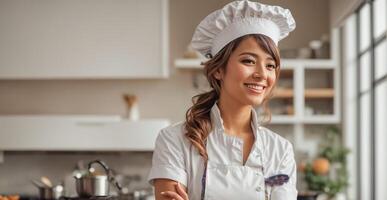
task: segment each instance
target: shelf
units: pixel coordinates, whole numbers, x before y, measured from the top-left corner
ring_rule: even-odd
[[[159,130],[169,125],[169,121],[165,119],[143,119],[136,121],[132,121],[125,119],[121,119],[120,116],[111,116],[107,117],[91,116],[0,116],[0,149],[3,151],[153,151],[154,145]]]
[[[305,98],[317,98],[315,99],[324,98],[333,98],[334,96],[334,90],[330,88],[317,88],[315,89],[306,89],[304,94]],[[293,98],[294,94],[294,93],[293,89],[284,89],[280,88],[282,89],[275,89],[273,98]]]
[[[278,88],[274,90],[273,98],[293,98],[294,94],[293,89],[288,89]]]
[[[331,115],[317,115],[305,116],[302,118],[294,116],[286,115],[273,115],[270,123],[273,124],[292,124],[296,123],[309,124],[335,124],[340,122],[340,120],[337,116]]]
[[[302,120],[304,124],[335,124],[340,123],[340,119],[336,116],[332,115],[313,115],[309,116],[304,116],[306,117]]]
[[[273,115],[271,119],[271,124],[292,124],[300,120],[297,120],[295,116],[285,115]]]
[[[200,64],[203,62],[205,62],[205,60],[201,59],[176,59],[174,62],[175,67],[179,68],[190,69],[201,69],[204,67]]]
[[[307,68],[326,69],[330,69],[335,68],[335,67],[337,64],[334,60],[330,59],[281,59],[281,66],[285,67],[284,68],[303,67]]]
[[[322,69],[330,69],[334,68],[337,64],[334,60],[330,59],[281,59],[281,65],[283,69],[289,69],[299,67],[311,68]],[[186,59],[182,58],[184,59],[176,59],[174,62],[175,67],[185,69],[201,69],[204,67],[200,64],[206,61],[205,59]]]
[[[318,88],[314,89],[306,89],[305,92],[305,98],[333,98],[334,96],[334,89],[330,88],[321,88],[317,89]]]

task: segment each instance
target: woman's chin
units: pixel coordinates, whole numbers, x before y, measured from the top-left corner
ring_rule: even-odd
[[[264,99],[260,97],[256,97],[256,98],[249,99],[250,104],[249,102],[249,104],[255,107],[258,106],[262,105],[262,104],[264,100]]]

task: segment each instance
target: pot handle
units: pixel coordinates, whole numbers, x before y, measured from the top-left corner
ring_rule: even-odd
[[[88,170],[90,173],[90,169],[92,165],[96,163],[100,165],[104,168],[105,172],[108,177],[109,182],[113,184],[120,192],[122,189],[121,185],[119,184],[115,177],[113,170],[110,169],[107,165],[107,164],[100,160],[93,160],[95,161],[91,161],[88,165]]]
[[[116,187],[119,192],[122,192],[122,188],[118,181],[116,180],[115,176],[109,176],[109,181]]]
[[[109,167],[104,162],[100,160],[95,160],[88,163],[88,170],[90,173],[90,170],[93,164],[97,163],[98,164],[104,168],[106,175],[109,175],[109,171],[110,171]]]

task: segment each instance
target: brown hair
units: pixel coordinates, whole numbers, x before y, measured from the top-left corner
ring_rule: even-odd
[[[185,135],[190,141],[194,147],[196,147],[199,153],[206,162],[209,159],[206,151],[205,142],[213,127],[210,116],[211,108],[219,98],[221,86],[221,84],[219,80],[215,78],[215,73],[221,69],[226,70],[227,63],[232,53],[239,45],[246,38],[253,37],[261,48],[267,53],[272,56],[276,64],[276,80],[279,76],[280,66],[280,61],[279,50],[273,41],[267,36],[260,34],[249,34],[236,39],[227,44],[224,48],[211,59],[204,63],[204,73],[212,89],[211,91],[195,95],[192,99],[193,104],[186,113],[186,121],[184,125],[186,131]],[[267,103],[271,96],[272,91],[270,91],[269,95],[263,102],[263,115],[267,116],[268,121],[270,121],[271,115]]]

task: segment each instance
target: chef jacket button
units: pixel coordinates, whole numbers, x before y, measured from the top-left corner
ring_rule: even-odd
[[[256,189],[257,192],[261,192],[262,191],[262,187],[260,186],[259,185]]]

